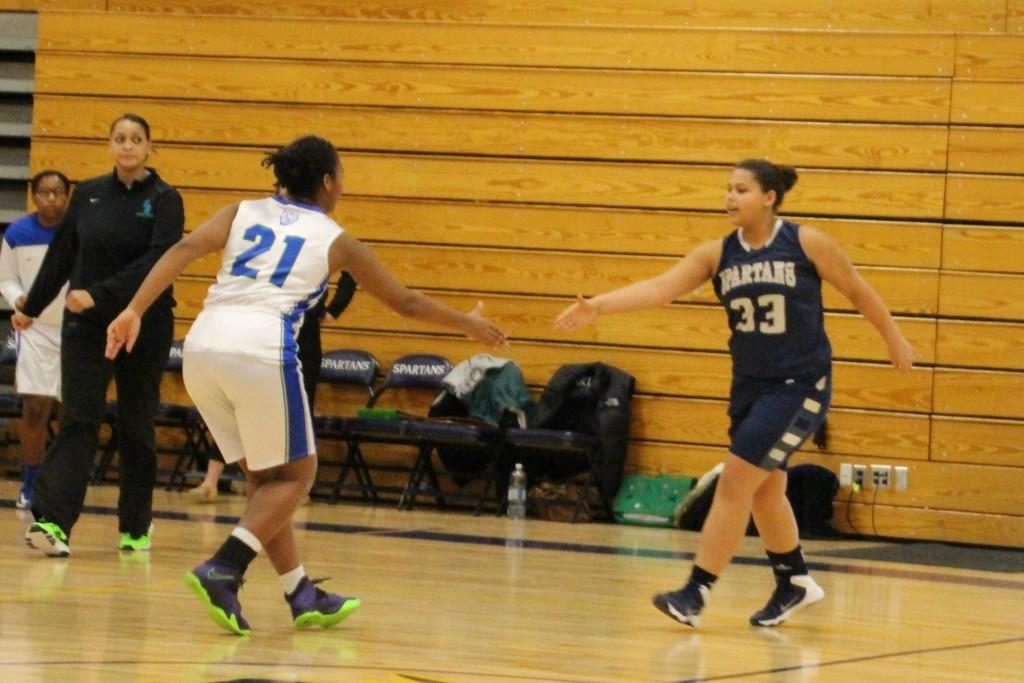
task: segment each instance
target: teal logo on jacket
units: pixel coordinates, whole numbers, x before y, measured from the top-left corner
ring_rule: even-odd
[[[153,218],[154,216],[152,208],[152,202],[150,199],[146,199],[143,204],[141,211],[137,212],[136,216],[142,218]]]

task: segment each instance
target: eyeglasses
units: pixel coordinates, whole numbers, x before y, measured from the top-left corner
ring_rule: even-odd
[[[59,198],[66,197],[68,193],[62,189],[56,190],[50,189],[48,190],[39,190],[33,193],[37,196],[48,198],[50,197]]]

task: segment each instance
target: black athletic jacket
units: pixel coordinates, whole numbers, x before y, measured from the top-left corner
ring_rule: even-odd
[[[67,210],[48,250],[38,275],[27,297],[23,310],[26,315],[36,317],[58,294],[65,282],[70,281],[70,289],[86,289],[97,305],[77,316],[65,311],[65,318],[79,318],[103,329],[129,302],[154,264],[166,250],[182,238],[184,223],[183,201],[177,190],[163,181],[152,168],[149,175],[128,188],[112,173],[80,182],[74,191]],[[172,288],[168,287],[154,303],[153,308],[170,308],[175,305]]]
[[[570,430],[597,436],[600,442],[598,461],[594,463],[602,496],[609,502],[614,498],[621,483],[626,458],[631,414],[631,402],[635,386],[635,378],[622,370],[603,363],[563,364],[547,384],[530,419],[529,427]]]

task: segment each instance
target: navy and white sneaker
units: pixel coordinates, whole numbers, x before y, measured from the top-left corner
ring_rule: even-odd
[[[790,617],[795,612],[810,606],[822,600],[825,596],[825,592],[810,576],[805,574],[791,577],[787,579],[777,579],[777,585],[775,590],[765,606],[750,617],[750,623],[755,626],[770,627],[780,625]]]
[[[704,586],[690,581],[683,589],[677,591],[661,593],[654,596],[652,602],[656,608],[678,622],[694,627],[698,627],[700,623],[700,615],[710,594],[710,590]]]
[[[16,509],[21,510],[26,510],[31,508],[32,502],[30,493],[26,495],[26,490],[23,486],[19,492],[15,505]]]

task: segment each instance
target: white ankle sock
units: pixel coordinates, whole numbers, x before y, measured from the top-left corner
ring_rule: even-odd
[[[301,580],[306,574],[303,565],[300,564],[298,567],[284,574],[279,575],[285,594],[290,595],[295,591]]]
[[[248,530],[238,525],[230,534],[245,544],[258,554],[263,550],[262,546],[258,538]]]

